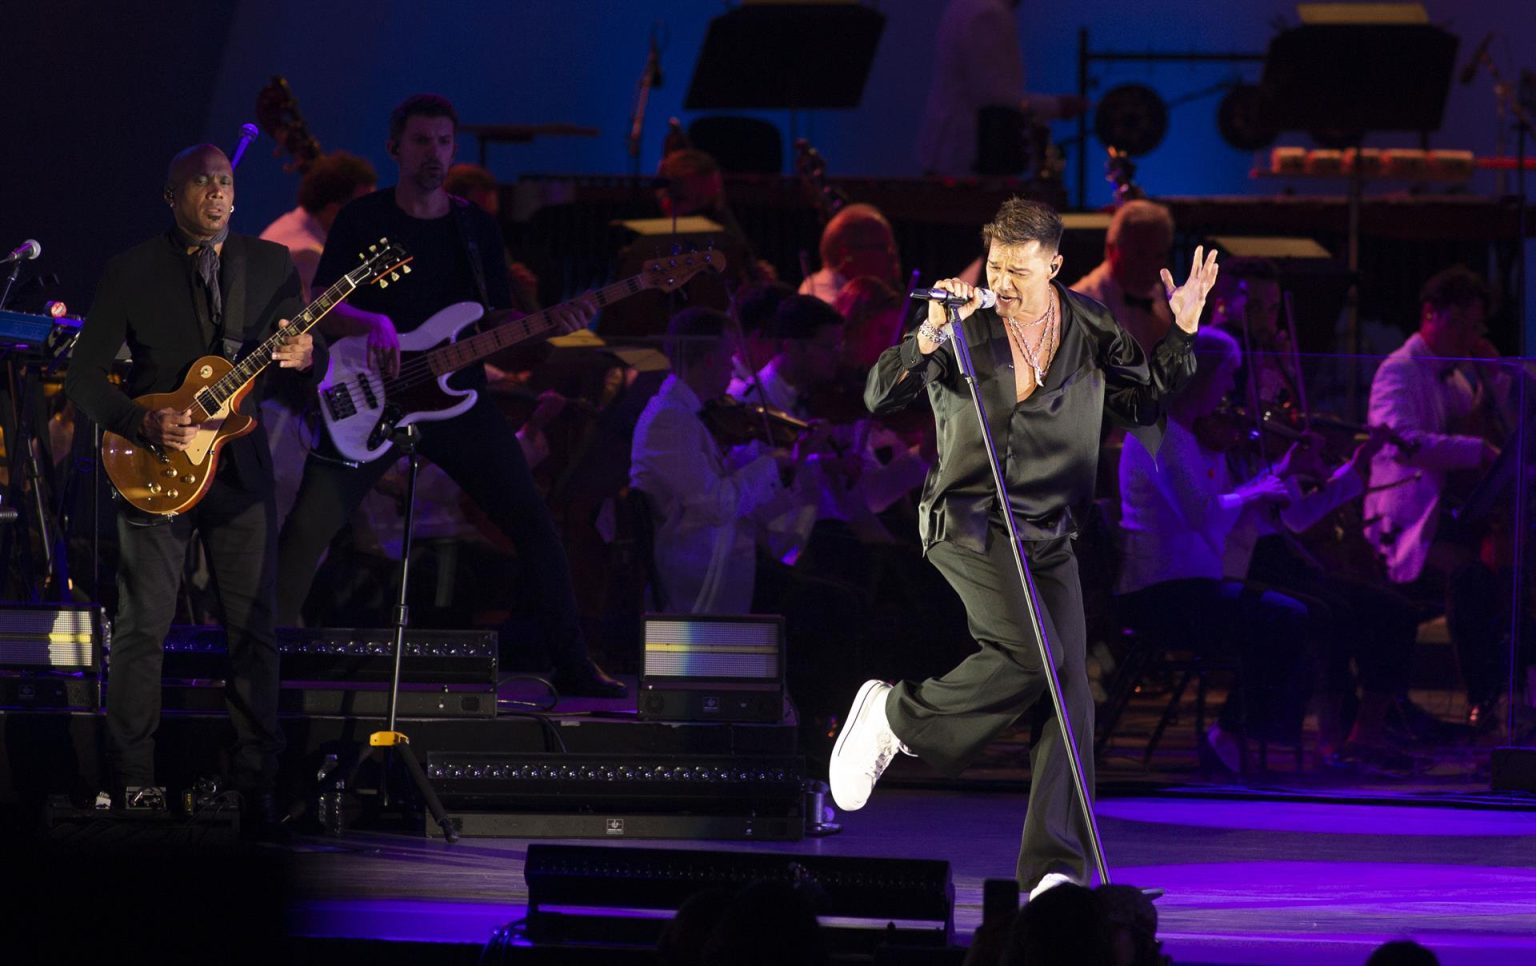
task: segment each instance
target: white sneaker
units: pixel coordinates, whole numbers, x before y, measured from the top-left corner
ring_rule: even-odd
[[[1081,884],[1074,877],[1061,873],[1047,873],[1029,893],[1029,899],[1032,900],[1050,889],[1063,884]]]
[[[870,680],[862,686],[856,696],[833,750],[829,767],[829,782],[834,802],[844,811],[858,810],[866,804],[873,787],[896,753],[903,748],[889,726],[885,710],[886,701],[892,686],[878,680]]]

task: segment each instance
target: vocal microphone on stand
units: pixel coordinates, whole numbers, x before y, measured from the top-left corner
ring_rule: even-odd
[[[241,133],[238,141],[230,156],[230,162],[232,171],[237,168],[244,154],[252,141],[259,136],[259,129],[253,123],[247,123],[241,126]]]
[[[7,254],[5,258],[0,259],[0,264],[30,260],[38,258],[42,251],[40,243],[33,239],[29,239]]]
[[[938,302],[948,306],[959,306],[967,303],[969,298],[938,288],[919,288],[909,292],[908,298],[912,300]],[[979,288],[974,290],[979,299],[979,308],[991,308],[996,305],[997,297],[991,289]]]

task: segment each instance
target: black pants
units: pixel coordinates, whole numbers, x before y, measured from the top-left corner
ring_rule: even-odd
[[[1305,562],[1281,537],[1269,536],[1258,541],[1248,575],[1255,581],[1278,589],[1300,600],[1318,618],[1314,623],[1322,635],[1318,641],[1319,687],[1327,693],[1354,692],[1356,681],[1364,691],[1394,696],[1405,692],[1408,682],[1408,669],[1417,632],[1417,611],[1411,602],[1388,588],[1342,572],[1322,570]],[[1351,659],[1357,674],[1350,674]]]
[[[230,670],[225,698],[237,738],[232,765],[237,786],[254,791],[271,790],[283,741],[277,719],[279,660],[274,637],[273,607],[276,553],[274,501],[270,493],[258,496],[227,485],[221,472],[202,501],[188,513],[154,526],[136,526],[120,515],[119,603],[111,648],[106,722],[113,779],[118,786],[154,784],[154,738],[160,719],[163,643],[174,617],[189,542],[195,530],[203,543],[227,633]]]
[[[474,501],[516,546],[523,570],[542,604],[542,624],[557,667],[569,667],[586,660],[586,647],[565,551],[542,495],[538,490],[511,426],[482,392],[470,410],[447,421],[421,423],[421,453],[444,470]],[[308,459],[292,512],[283,524],[279,544],[278,612],[284,624],[296,624],[323,552],[366,495],[394,461],[394,452],[357,468],[313,455]],[[334,455],[327,441],[321,453]]]
[[[1127,625],[1170,647],[1187,648],[1201,654],[1237,657],[1240,666],[1236,703],[1230,698],[1219,715],[1222,726],[1244,731],[1249,737],[1298,742],[1311,688],[1317,615],[1310,613],[1305,603],[1290,594],[1252,582],[1206,578],[1189,578],[1162,582],[1119,597],[1119,609]]]
[[[942,677],[896,685],[886,709],[893,732],[912,752],[943,772],[956,774],[992,740],[1009,728],[1046,693],[1047,683],[1036,640],[1028,628],[1026,604],[1005,530],[994,528],[988,553],[981,554],[943,541],[929,549],[927,557],[961,597],[978,650]],[[1027,889],[1049,872],[1066,872],[1086,881],[1089,871],[1086,824],[1072,782],[1061,726],[1053,714],[1030,752],[1031,784],[1017,867],[1018,881]],[[1044,607],[1041,619],[1050,643],[1088,789],[1094,788],[1093,705],[1086,670],[1086,631],[1077,565],[1069,537],[1023,544]]]

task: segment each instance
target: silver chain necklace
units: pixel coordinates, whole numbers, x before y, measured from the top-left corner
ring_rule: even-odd
[[[1055,300],[1054,293],[1045,313],[1037,320],[1027,323],[1005,318],[1004,321],[1010,334],[1033,370],[1036,386],[1043,386],[1045,369],[1051,360],[1047,355],[1047,342],[1052,338],[1055,318]],[[1045,327],[1043,331],[1036,350],[1031,350],[1023,331],[1026,327],[1032,327],[1043,323]]]

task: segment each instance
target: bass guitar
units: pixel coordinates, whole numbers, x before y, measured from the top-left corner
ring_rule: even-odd
[[[446,420],[469,410],[478,396],[474,390],[448,387],[448,378],[459,370],[515,345],[560,334],[547,309],[504,323],[458,342],[457,336],[485,313],[482,304],[462,301],[441,309],[412,331],[400,334],[400,361],[398,375],[386,378],[371,364],[366,335],[341,338],[329,347],[329,369],[318,389],[320,413],[333,444],[344,458],[364,463],[382,456],[389,449],[395,428],[416,423]],[[601,309],[645,290],[673,292],[707,267],[718,272],[725,266],[720,251],[706,250],[647,261],[641,273],[573,299]]]
[[[361,265],[346,274],[288,323],[237,362],[213,354],[196,359],[175,392],[140,395],[134,402],[150,411],[171,408],[189,413],[198,430],[186,450],[176,451],[104,431],[102,443],[102,463],[111,482],[124,501],[140,511],[161,516],[172,516],[190,510],[204,497],[215,475],[219,453],[226,442],[252,432],[257,426],[256,419],[237,411],[258,377],[273,360],[273,353],[285,339],[307,332],[336,305],[361,286],[375,282],[382,287],[408,273],[410,256],[398,245],[381,238]]]

